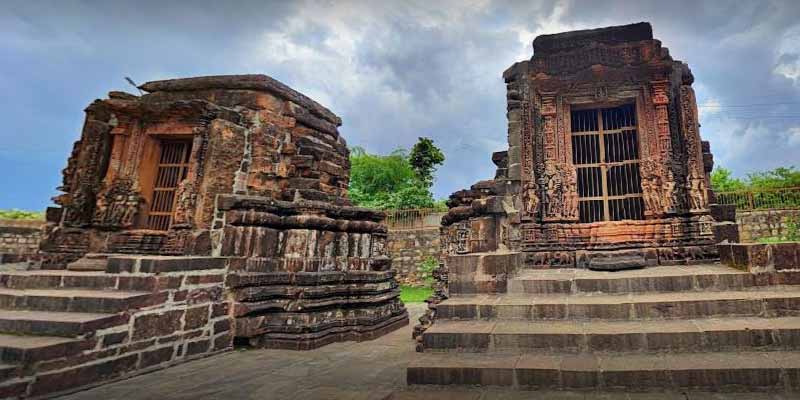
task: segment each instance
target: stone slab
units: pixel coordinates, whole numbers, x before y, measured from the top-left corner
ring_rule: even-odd
[[[491,351],[496,352],[545,353],[549,352],[574,353],[610,352],[615,353],[634,352],[694,352],[752,350],[800,350],[800,317],[784,317],[780,318],[727,318],[649,321],[593,321],[589,322],[565,321],[532,322],[524,321],[438,321],[422,335],[425,352],[474,352]]]
[[[510,369],[515,377],[511,380],[496,379],[492,384],[520,388],[544,388],[568,390],[657,391],[703,390],[718,391],[736,391],[760,389],[774,391],[781,390],[798,385],[790,378],[800,367],[800,352],[740,352],[661,354],[611,354],[543,355],[537,354],[521,355],[454,354],[428,353],[418,356],[408,364],[407,379],[409,384],[464,385],[482,383],[485,376],[506,376]]]
[[[552,320],[577,319],[641,320],[740,316],[792,316],[800,314],[800,292],[791,287],[774,286],[764,290],[646,293],[607,295],[547,295],[532,297],[510,295],[453,297],[437,304],[437,318],[444,320],[451,319]]]

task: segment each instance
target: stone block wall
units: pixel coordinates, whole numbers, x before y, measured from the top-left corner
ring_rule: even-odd
[[[0,220],[0,263],[5,262],[15,262],[24,260],[28,255],[35,254],[39,248],[39,243],[43,235],[44,221],[12,220]]]
[[[768,273],[785,271],[790,270],[800,270],[800,242],[784,242],[780,243],[763,244],[761,243],[745,243],[719,244],[720,260],[724,264],[753,273]]]
[[[397,273],[397,279],[399,283],[410,285],[419,285],[423,283],[422,277],[418,272],[418,266],[428,258],[432,257],[438,260],[440,256],[440,231],[438,227],[431,227],[427,228],[408,230],[388,230],[387,247],[389,257],[392,259],[392,266]]]
[[[230,259],[202,257],[116,256],[109,259],[109,267],[122,273],[74,275],[46,274],[20,274],[2,275],[0,285],[8,293],[0,299],[0,308],[67,313],[78,312],[103,313],[106,317],[91,321],[78,328],[64,328],[64,324],[48,320],[38,321],[40,332],[65,335],[62,347],[37,348],[16,359],[5,358],[4,361],[23,364],[11,386],[5,386],[1,394],[7,394],[10,387],[17,391],[13,396],[39,397],[66,393],[114,380],[141,374],[231,349],[233,345],[233,321],[230,314],[231,308],[223,288]],[[12,294],[21,289],[45,289],[52,293],[46,302],[20,294]],[[58,296],[59,290],[82,290],[84,297]],[[68,336],[75,329],[80,329],[76,336]],[[20,333],[20,338],[25,339],[25,333]]]
[[[800,224],[800,210],[766,210],[762,211],[753,211],[745,212],[737,211],[736,216],[736,221],[739,226],[739,229],[741,242],[753,242],[760,238],[773,237],[779,237],[786,234],[789,222],[794,221]]]

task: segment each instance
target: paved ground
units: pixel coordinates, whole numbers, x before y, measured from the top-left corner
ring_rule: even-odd
[[[773,394],[716,394],[700,393],[678,394],[660,394],[519,392],[495,388],[408,387],[405,383],[405,369],[409,360],[415,355],[410,326],[373,341],[358,343],[349,342],[333,344],[314,351],[304,352],[258,349],[237,351],[215,356],[62,397],[61,400],[118,399],[130,400],[221,399],[229,400],[248,399],[308,399],[401,400],[410,399],[437,400],[462,399],[472,400],[501,399],[531,399],[568,400],[597,399],[654,400],[658,399],[701,400],[789,399],[796,397]],[[414,304],[409,307],[412,314],[412,325],[423,309],[423,304]]]

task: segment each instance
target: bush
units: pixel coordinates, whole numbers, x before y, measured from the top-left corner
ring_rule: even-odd
[[[421,279],[425,282],[427,286],[432,286],[434,281],[433,276],[433,271],[439,266],[439,262],[433,257],[428,257],[417,267],[417,271]]]
[[[21,220],[44,220],[45,218],[44,212],[31,211],[15,209],[6,209],[4,210],[0,210],[0,219]]]

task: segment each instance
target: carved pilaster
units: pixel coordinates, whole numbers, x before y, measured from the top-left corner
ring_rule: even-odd
[[[523,208],[522,219],[529,220],[534,220],[538,212],[540,203],[538,193],[539,189],[534,166],[534,140],[533,136],[535,117],[531,106],[533,101],[530,89],[525,82],[521,87],[522,100],[520,113],[521,117],[521,133],[520,148],[522,168],[521,181]]]
[[[672,160],[672,142],[670,129],[669,106],[669,81],[665,80],[651,81],[652,98],[652,102],[655,112],[654,121],[657,145],[657,149],[658,159],[662,165],[668,165]],[[676,189],[674,175],[669,168],[664,168],[662,175],[662,203],[664,212],[669,214],[676,212],[674,197]]]
[[[699,127],[697,115],[697,106],[694,92],[691,86],[683,85],[681,88],[681,124],[686,148],[687,170],[687,204],[690,212],[702,212],[708,209],[707,188],[703,163],[702,145],[699,133]]]

